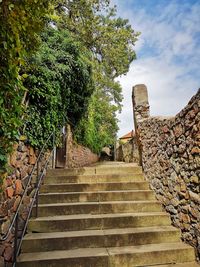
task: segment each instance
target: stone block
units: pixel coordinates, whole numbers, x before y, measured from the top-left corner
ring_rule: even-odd
[[[2,203],[0,206],[0,216],[3,217],[7,216],[8,215],[8,211],[7,206],[5,203]]]
[[[14,190],[12,186],[8,187],[6,189],[7,196],[8,198],[12,198],[14,194]]]
[[[190,178],[190,182],[197,184],[199,184],[199,177],[197,176],[191,176]]]
[[[10,159],[10,165],[14,167],[16,167],[17,161],[17,152],[15,151],[11,154]]]
[[[177,138],[181,136],[183,133],[183,126],[180,124],[179,124],[175,126],[174,129],[174,134],[176,138],[177,136]]]
[[[22,188],[22,184],[21,180],[17,179],[15,182],[15,195],[20,195],[21,194],[23,189]]]
[[[10,220],[9,219],[7,220],[6,221],[2,223],[1,228],[1,232],[2,234],[6,234],[10,226]]]
[[[20,202],[21,198],[19,195],[15,200],[13,207],[13,208],[14,213],[17,209]]]
[[[8,262],[12,260],[14,251],[14,249],[11,244],[8,244],[5,249],[3,256],[6,262],[7,260]]]
[[[29,164],[34,165],[35,164],[37,159],[33,148],[31,147],[30,146],[29,153]]]
[[[26,207],[27,206],[29,205],[31,200],[30,196],[25,196],[23,199],[23,203]]]
[[[193,147],[191,151],[191,154],[200,154],[200,148],[198,147]]]
[[[189,191],[189,193],[190,199],[194,201],[195,202],[200,204],[200,196],[198,194],[194,193],[191,191]]]

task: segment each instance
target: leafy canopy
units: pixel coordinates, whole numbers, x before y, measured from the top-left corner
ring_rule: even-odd
[[[118,129],[116,114],[116,110],[117,110],[116,106],[111,104],[108,97],[104,93],[95,91],[92,96],[89,103],[88,112],[84,115],[79,123],[75,129],[75,135],[78,141],[87,146],[91,148],[94,152],[99,153],[104,146],[108,145],[113,144],[113,142],[116,138],[116,133]]]
[[[69,120],[74,124],[77,139],[97,152],[105,145],[113,142],[118,128],[116,114],[121,108],[122,97],[120,84],[115,80],[118,76],[127,73],[131,62],[135,59],[134,45],[137,39],[137,35],[126,20],[116,17],[116,7],[110,8],[110,0],[22,0],[18,1],[6,0],[0,0],[0,88],[0,169],[5,168],[7,155],[11,150],[13,141],[17,139],[19,129],[25,121],[25,131],[29,137],[32,144],[36,147],[40,147],[51,131]],[[29,104],[24,117],[24,100],[28,90]],[[38,47],[38,52],[34,53]]]
[[[91,59],[93,70],[93,79],[95,86],[95,91],[91,99],[87,113],[76,128],[75,132],[78,141],[80,141],[96,151],[100,151],[103,145],[112,144],[116,137],[116,133],[118,129],[116,113],[121,110],[122,94],[122,89],[120,84],[116,80],[116,78],[128,72],[130,64],[136,57],[134,49],[134,45],[139,34],[135,32],[129,24],[128,20],[116,17],[116,7],[110,7],[110,0],[69,0],[67,1],[58,1],[55,11],[57,15],[57,24],[58,29],[66,28],[71,32],[75,39],[78,39],[91,53]]]
[[[12,144],[18,135],[18,129],[22,123],[21,118],[23,111],[23,98],[25,91],[23,84],[24,75],[20,71],[26,57],[35,50],[39,42],[39,37],[38,33],[42,30],[47,21],[47,16],[50,11],[50,4],[54,1],[38,0],[22,0],[18,1],[6,0],[0,0],[0,80],[0,168],[1,172],[5,170],[7,159],[7,155],[12,151]]]
[[[116,17],[116,7],[110,8],[110,0],[69,0],[67,1],[58,1],[59,3],[56,8],[59,19],[57,25],[61,28],[66,28],[73,34],[75,38],[80,40],[84,45],[88,49],[92,52],[93,69],[94,79],[96,88],[103,91],[107,95],[117,104],[120,110],[120,104],[122,100],[121,87],[118,82],[115,81],[115,78],[123,74],[127,73],[131,62],[135,59],[136,56],[133,48],[139,33],[135,33],[131,26],[128,24],[128,20]]]
[[[29,74],[24,85],[29,89],[29,106],[27,111],[27,115],[25,132],[31,142],[31,144],[37,147],[41,147],[44,142],[53,130],[56,130],[59,136],[60,127],[70,120],[71,124],[77,124],[83,114],[87,108],[89,98],[93,91],[91,68],[87,53],[81,53],[80,43],[74,40],[66,30],[58,30],[51,27],[48,27],[42,35],[42,44],[37,52],[28,62],[28,68],[25,72]]]

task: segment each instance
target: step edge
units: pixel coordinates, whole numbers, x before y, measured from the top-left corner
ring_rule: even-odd
[[[171,232],[176,233],[180,233],[180,230],[172,226],[167,226],[159,227],[161,226],[155,227],[156,226],[152,227],[144,227],[128,228],[124,229],[122,228],[118,228],[99,230],[89,230],[62,232],[39,233],[30,233],[25,236],[23,240],[29,241],[32,240],[40,240],[49,239],[66,238],[71,237],[69,238],[78,237],[87,237],[101,235],[105,236],[114,235],[134,234],[153,233],[158,233],[162,232],[167,233]],[[114,234],[113,231],[117,231]],[[118,234],[117,230],[118,231],[120,232]],[[180,241],[181,243],[181,238]]]
[[[128,217],[140,217],[157,216],[161,216],[169,218],[169,215],[165,212],[140,212],[142,213],[137,212],[134,213],[118,213],[112,214],[114,213],[104,214],[87,214],[69,215],[53,216],[39,217],[35,219],[31,219],[29,220],[30,222],[35,221],[33,222],[48,221],[55,220],[55,219],[59,221],[59,220],[84,219],[93,218],[97,218],[102,219],[103,217],[108,218]]]
[[[114,253],[115,248],[110,247],[106,248],[86,248],[67,250],[56,250],[48,252],[43,252],[37,253],[39,252],[31,253],[23,253],[19,256],[18,260],[20,260],[17,262],[22,262],[47,260],[60,259],[60,255],[56,256],[59,258],[52,258],[55,257],[55,254],[60,252],[60,253],[65,255],[64,259],[90,257],[108,256],[121,255],[127,254],[128,253],[122,253],[123,249],[131,250],[132,253],[129,252],[128,254],[133,254],[151,253],[155,251],[167,251],[188,250],[194,250],[194,248],[181,242],[176,242],[174,243],[168,243],[150,244],[135,246],[124,246],[116,249],[121,249],[120,253]],[[86,255],[83,255],[83,253],[89,250],[92,252],[90,256]],[[98,252],[95,256],[95,250],[103,252],[103,255],[99,255],[99,253]],[[23,255],[27,258],[31,256],[33,257],[28,259],[28,261],[23,260]],[[36,258],[36,254],[41,254],[39,255],[43,257],[39,259]],[[51,257],[45,259],[44,256],[50,254]],[[72,255],[76,252],[76,257]],[[70,254],[70,257],[67,257],[67,254]],[[81,253],[79,252],[82,252],[81,256],[79,256]],[[152,249],[153,245],[155,247]]]

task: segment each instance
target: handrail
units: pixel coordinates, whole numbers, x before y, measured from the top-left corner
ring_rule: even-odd
[[[55,132],[52,132],[47,139],[40,152],[38,156],[35,164],[30,174],[24,178],[30,177],[29,178],[20,201],[14,216],[13,217],[10,225],[6,233],[0,239],[0,241],[4,241],[7,239],[13,228],[15,228],[14,250],[13,265],[14,266],[15,266],[17,257],[19,253],[23,237],[25,233],[28,222],[29,219],[32,211],[33,206],[36,200],[36,213],[37,215],[38,205],[38,196],[40,185],[46,169],[49,163],[51,157],[52,155],[52,166],[54,169],[54,160],[55,136]],[[18,224],[19,212],[24,199],[27,193],[27,191],[29,187],[33,177],[33,175],[36,170],[37,167],[36,183],[35,188],[36,189],[34,195],[30,204],[29,205],[29,210],[28,215],[26,218],[25,224],[23,229],[22,234],[20,237],[20,241],[18,244]],[[42,155],[45,150],[45,148],[49,141],[53,136],[53,148],[49,156],[44,165],[44,167],[42,172],[41,174],[41,169],[39,172],[39,164]]]
[[[43,147],[40,153],[39,154],[39,155],[33,168],[30,175],[26,176],[25,178],[29,176],[29,179],[24,191],[24,192],[20,201],[17,209],[10,225],[9,229],[8,229],[6,234],[2,237],[1,237],[0,241],[5,241],[7,238],[9,234],[10,233],[15,221],[21,205],[26,193],[31,181],[32,177],[32,175],[34,172],[38,163],[43,151],[44,151],[44,148],[48,142],[51,137],[54,133],[51,133],[51,134],[43,146]]]
[[[54,151],[52,151],[48,159],[45,164],[45,166],[41,175],[40,176],[38,184],[33,198],[31,203],[28,215],[23,229],[19,243],[16,248],[14,261],[13,263],[13,267],[15,267],[17,259],[17,257],[19,254],[20,250],[24,235],[25,235],[26,230],[29,220],[29,219],[31,215],[33,206],[35,202],[37,196],[39,192],[40,187],[44,173],[48,165],[49,161],[50,158],[52,153],[54,153]],[[37,210],[37,207],[36,208]]]

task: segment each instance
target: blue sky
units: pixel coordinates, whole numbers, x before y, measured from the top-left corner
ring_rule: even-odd
[[[117,4],[118,15],[124,18],[128,18],[134,29],[141,32],[141,34],[135,48],[137,55],[137,60],[133,62],[127,75],[119,78],[120,83],[122,84],[124,97],[122,113],[119,116],[120,121],[119,126],[120,127],[119,136],[123,135],[131,130],[133,125],[131,96],[132,90],[132,86],[139,83],[143,83],[147,85],[148,89],[151,115],[156,116],[162,115],[172,116],[179,112],[188,102],[200,86],[200,0],[111,0],[112,4]]]

